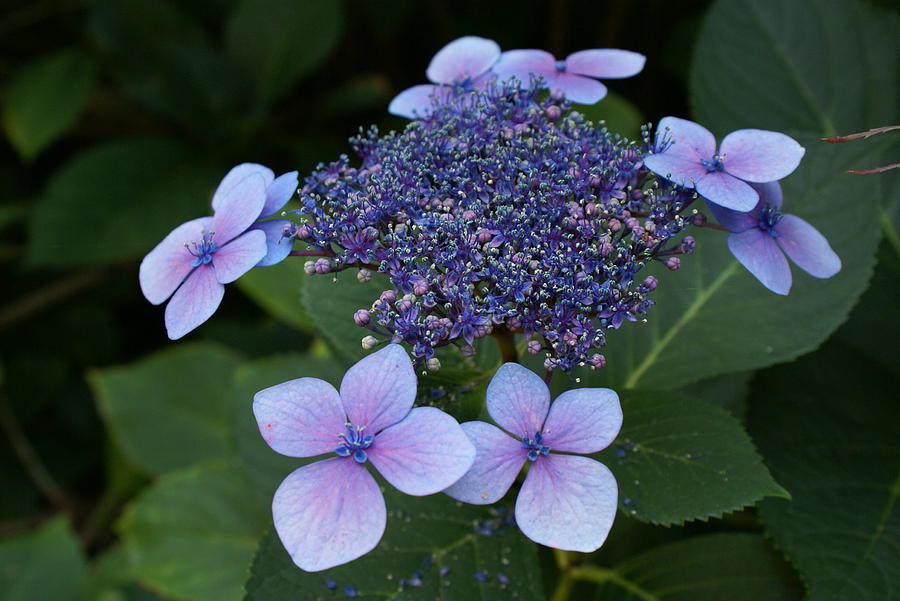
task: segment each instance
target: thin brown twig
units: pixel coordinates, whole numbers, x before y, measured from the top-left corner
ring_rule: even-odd
[[[864,139],[876,135],[900,129],[900,125],[896,125],[892,126],[884,126],[870,129],[866,131],[842,136],[825,137],[820,140],[832,143],[843,143],[859,139]]]
[[[0,331],[17,322],[57,302],[82,290],[90,287],[106,278],[108,271],[104,268],[81,272],[54,282],[47,286],[40,288],[13,302],[0,309]]]

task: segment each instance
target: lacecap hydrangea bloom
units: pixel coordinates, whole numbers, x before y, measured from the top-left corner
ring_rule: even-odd
[[[696,198],[692,189],[655,179],[643,166],[644,145],[629,142],[582,117],[558,93],[542,94],[543,80],[537,79],[522,89],[517,81],[471,90],[457,86],[435,103],[427,117],[410,123],[403,132],[381,136],[374,130],[351,140],[360,163],[354,167],[347,157],[323,166],[305,180],[300,195],[302,217],[292,232],[324,257],[307,265],[309,273],[329,273],[352,267],[386,273],[394,286],[357,312],[356,321],[382,339],[409,343],[417,361],[429,360],[436,348],[453,343],[471,354],[473,341],[495,331],[523,334],[531,351],[547,353],[547,367],[567,370],[583,362],[600,367],[606,331],[642,317],[653,302],[649,295],[658,284],[654,277],[639,278],[640,269],[651,261],[661,261],[674,270],[680,264],[676,255],[693,250],[693,238],[677,238],[692,217],[684,211]]]
[[[750,212],[738,212],[712,204],[709,208],[719,223],[732,233],[728,237],[728,246],[735,258],[769,289],[778,294],[787,295],[791,287],[792,276],[785,254],[799,267],[816,278],[829,278],[841,270],[841,261],[822,234],[806,221],[794,215],[781,213],[783,197],[780,185],[776,182],[751,184],[759,195],[759,202]]]
[[[291,249],[291,241],[283,238],[283,230],[290,223],[285,220],[264,220],[281,210],[297,189],[299,174],[295,171],[284,174],[276,179],[272,171],[262,165],[247,163],[234,167],[220,183],[212,198],[213,216],[195,219],[178,226],[145,257],[140,265],[139,278],[142,293],[152,304],[161,304],[171,297],[165,311],[165,323],[169,338],[174,340],[180,338],[204,322],[216,311],[224,295],[224,284],[232,282],[254,267],[273,265],[287,257]]]
[[[338,392],[327,382],[307,376],[262,390],[254,396],[253,409],[262,437],[277,452],[292,457],[304,458],[330,454],[329,458],[301,467],[286,477],[275,493],[272,505],[274,528],[295,563],[306,571],[319,571],[351,561],[373,550],[383,535],[387,515],[383,495],[365,464],[370,463],[390,484],[405,494],[420,496],[438,493],[462,477],[474,462],[475,449],[455,419],[435,407],[413,407],[418,383],[408,354],[398,345],[389,345],[363,359],[347,370]]]
[[[487,388],[486,405],[488,413],[505,431],[482,421],[465,422],[461,426],[477,449],[474,465],[462,478],[444,492],[453,498],[471,504],[492,504],[504,496],[527,461],[530,467],[515,504],[515,521],[524,534],[537,543],[565,550],[591,552],[600,547],[606,538],[616,514],[618,491],[616,481],[610,470],[596,460],[578,455],[598,452],[612,443],[621,428],[623,417],[618,397],[613,390],[584,388],[564,392],[551,405],[549,388],[536,374],[516,363],[506,363],[500,367]]]

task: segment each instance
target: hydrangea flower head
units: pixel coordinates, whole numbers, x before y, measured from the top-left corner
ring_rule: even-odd
[[[792,276],[785,254],[799,267],[816,278],[829,278],[841,270],[841,261],[822,234],[806,221],[794,215],[780,213],[783,201],[781,186],[776,182],[752,185],[759,195],[759,202],[749,213],[738,212],[710,204],[711,211],[722,226],[732,232],[728,237],[728,246],[735,258],[772,292],[784,295],[788,294],[792,283]]]
[[[531,464],[515,505],[516,521],[523,533],[535,542],[560,549],[585,552],[595,551],[605,540],[616,514],[618,491],[616,481],[610,470],[596,460],[579,455],[598,452],[612,443],[621,428],[622,412],[616,393],[608,389],[575,389],[563,393],[550,405],[550,392],[540,377],[518,364],[506,362],[497,372],[487,388],[487,411],[503,430],[485,422],[476,421],[463,423],[462,427],[476,447],[475,463],[469,472],[444,492],[455,499],[472,504],[491,504],[503,497],[526,462]]]
[[[298,181],[297,172],[287,173],[276,179],[270,169],[254,164],[243,164],[232,169],[218,186],[212,201],[214,216],[191,220],[177,227],[144,258],[140,266],[139,279],[143,294],[152,304],[161,304],[171,297],[165,312],[165,322],[169,338],[174,340],[180,338],[207,320],[217,309],[224,295],[224,285],[235,280],[255,266],[271,265],[285,258],[291,250],[290,240],[282,242],[282,231],[289,222],[285,220],[256,221],[279,211],[295,192]]]
[[[697,123],[674,117],[664,117],[657,126],[657,152],[644,157],[644,165],[655,173],[685,186],[694,187],[698,193],[712,203],[737,211],[751,211],[759,200],[758,192],[747,182],[762,183],[781,179],[794,172],[806,150],[790,137],[778,132],[753,129],[738,130],[726,135],[717,151],[715,138],[711,132]]]
[[[416,378],[411,361],[400,345],[390,345],[363,359],[347,371],[337,392],[330,384],[315,378],[300,378],[262,390],[254,396],[253,409],[262,436],[275,451],[291,457],[312,457],[331,453],[333,457],[300,467],[285,479],[275,493],[272,506],[275,529],[294,562],[305,571],[319,571],[351,561],[373,549],[382,537],[386,522],[386,507],[377,483],[364,464],[371,463],[387,481],[403,493],[418,496],[437,493],[459,479],[472,466],[476,451],[455,419],[434,407],[412,407],[416,394]]]
[[[491,67],[501,55],[500,47],[492,40],[474,36],[466,36],[451,42],[438,51],[431,61],[426,71],[427,78],[435,85],[424,84],[411,87],[397,95],[391,102],[388,109],[391,114],[411,118],[427,116],[430,111],[435,94],[439,97],[449,90],[446,86],[459,86],[464,89],[480,89],[492,78]]]
[[[514,78],[521,82],[527,82],[537,75],[542,78],[546,88],[559,91],[570,101],[580,104],[594,104],[607,95],[607,87],[595,78],[614,79],[634,76],[642,70],[646,60],[645,56],[635,52],[616,49],[593,49],[578,51],[567,56],[565,60],[558,60],[551,54],[543,50],[531,49],[505,51],[492,69],[500,80]]]
[[[521,334],[537,342],[536,352],[548,352],[549,367],[566,370],[592,359],[595,349],[605,344],[605,333],[647,313],[656,281],[637,278],[641,267],[654,260],[666,260],[680,243],[674,239],[690,222],[681,213],[696,198],[693,191],[652,177],[642,165],[643,148],[611,134],[570,109],[568,102],[544,95],[536,84],[521,90],[517,83],[489,84],[485,89],[467,92],[456,89],[425,118],[410,123],[403,132],[380,136],[375,130],[352,141],[361,163],[352,167],[347,157],[322,167],[305,180],[300,196],[305,223],[296,228],[298,238],[329,256],[325,266],[330,273],[353,267],[388,274],[392,284],[356,322],[382,337],[409,344],[417,361],[428,361],[438,347],[453,344],[470,353],[472,342],[498,329]]]

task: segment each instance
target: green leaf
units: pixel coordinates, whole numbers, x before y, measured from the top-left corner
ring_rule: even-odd
[[[432,601],[436,599],[464,599],[468,601],[540,600],[544,599],[537,561],[536,546],[522,536],[514,526],[505,526],[491,537],[478,533],[474,526],[485,520],[496,526],[502,519],[486,508],[460,504],[441,494],[424,497],[412,497],[400,494],[387,486],[388,520],[385,535],[375,550],[348,564],[317,573],[305,573],[294,565],[275,534],[270,534],[263,540],[252,567],[245,601],[281,601],[288,598],[325,599],[343,595],[344,586],[353,586],[360,601],[386,601],[397,599],[408,601]],[[408,581],[418,573],[422,587],[400,586],[400,579]],[[476,572],[485,572],[488,579],[484,583],[475,577]],[[337,592],[330,591],[326,584],[329,579],[336,584]],[[505,586],[497,577],[502,573],[510,582]],[[439,575],[443,567],[450,570],[445,576]]]
[[[737,533],[721,533],[696,537],[658,547],[629,559],[610,570],[586,568],[587,576],[603,583],[595,596],[595,601],[750,601],[798,601],[802,594],[802,588],[789,565],[771,547],[760,535]]]
[[[241,361],[236,354],[222,347],[206,344],[182,344],[166,349],[131,364],[95,370],[89,374],[89,380],[97,400],[99,410],[118,445],[129,459],[139,468],[153,474],[160,474],[202,461],[227,456],[231,421],[231,386],[233,375]]]
[[[355,311],[359,309],[368,309],[379,296],[382,291],[394,288],[384,275],[375,273],[369,282],[361,283],[356,280],[355,270],[351,269],[337,274],[315,275],[307,276],[302,285],[301,296],[306,311],[329,344],[348,365],[357,361],[368,354],[361,346],[361,339],[372,333],[365,328],[356,325],[353,318]]]
[[[241,290],[271,315],[303,332],[314,332],[314,325],[301,302],[301,290],[304,280],[310,277],[303,270],[304,260],[296,258],[290,258],[276,265],[264,268],[252,269],[239,279],[237,283]]]
[[[773,500],[762,503],[760,512],[769,534],[800,572],[808,588],[807,601],[878,601],[897,598],[897,584],[900,580],[900,565],[897,561],[897,542],[900,538],[900,514],[896,508],[900,489],[897,405],[897,392],[900,381],[894,374],[881,369],[843,344],[831,343],[822,350],[795,363],[760,373],[753,386],[749,425],[775,475],[793,493],[793,503]]]
[[[232,13],[226,27],[226,51],[244,75],[245,84],[253,93],[259,104],[266,105],[277,101],[297,83],[300,78],[316,69],[330,53],[336,44],[342,31],[344,18],[343,3],[337,0],[305,0],[301,2],[283,2],[279,0],[241,0]]]
[[[247,494],[249,484],[239,471],[229,467],[206,464],[171,473],[162,477],[128,506],[117,527],[129,556],[133,574],[148,587],[174,599],[196,601],[239,601],[243,594],[243,583],[259,539],[269,520],[267,504],[259,503],[257,497]]]
[[[88,597],[91,601],[163,601],[163,599],[136,584],[129,559],[125,548],[121,543],[117,543],[105,550],[92,561],[89,578]]]
[[[899,101],[897,81],[898,64],[897,41],[898,19],[896,14],[870,8],[852,0],[718,0],[711,9],[696,44],[690,82],[691,100],[695,117],[720,135],[744,127],[780,130],[801,130],[827,135],[860,131],[894,122]]]
[[[623,97],[613,92],[609,92],[604,98],[595,105],[585,106],[576,106],[575,110],[581,113],[591,120],[598,123],[602,122],[610,131],[624,136],[632,140],[638,140],[640,136],[640,130],[645,121],[640,111],[629,101]]]
[[[90,148],[78,155],[53,175],[34,208],[30,223],[27,259],[32,266],[55,267],[97,264],[138,258],[147,253],[170,231],[182,222],[209,214],[209,200],[217,179],[216,170],[196,157],[196,151],[177,142],[161,139],[121,140]]]
[[[239,88],[221,58],[213,49],[202,29],[169,0],[97,0],[91,4],[90,29],[94,38],[126,92],[144,105],[174,118],[205,135],[216,133],[226,135],[237,127],[236,100]]]
[[[766,496],[788,497],[787,492],[773,480],[748,436],[736,419],[723,409],[673,393],[629,392],[620,397],[625,418],[623,427],[615,442],[597,457],[615,473],[619,486],[619,508],[627,514],[640,520],[663,525],[679,524],[689,520],[711,518],[751,505]]]
[[[787,298],[768,291],[732,257],[726,246],[726,234],[713,230],[696,228],[697,252],[682,259],[681,268],[673,274],[655,265],[648,272],[657,274],[660,284],[650,297],[657,303],[647,314],[648,323],[632,323],[608,334],[607,367],[596,372],[575,373],[589,383],[604,383],[614,388],[675,388],[697,380],[724,373],[744,371],[783,362],[815,349],[842,323],[866,287],[873,267],[879,235],[877,203],[879,188],[877,178],[862,178],[843,173],[848,167],[871,162],[878,149],[826,144],[808,136],[799,137],[808,152],[799,169],[784,181],[785,212],[801,216],[823,232],[845,266],[835,277],[819,281],[792,265],[794,284]],[[853,211],[847,211],[847,198],[853,198]]]
[[[686,396],[725,408],[739,419],[743,420],[746,413],[746,400],[754,372],[738,372],[713,377],[689,384],[680,390]]]
[[[76,49],[67,49],[51,55],[40,58],[31,63],[10,82],[3,108],[3,126],[11,142],[22,157],[32,159],[64,133],[81,112],[93,88],[95,79],[95,67],[89,57]]]
[[[78,542],[64,518],[56,518],[35,531],[27,534],[0,540],[0,601],[83,601],[86,584],[86,563]]]

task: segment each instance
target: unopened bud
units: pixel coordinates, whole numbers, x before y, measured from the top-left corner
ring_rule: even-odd
[[[378,343],[377,339],[373,336],[370,335],[363,338],[361,342],[362,348],[365,350],[370,350],[374,348]]]
[[[434,372],[438,371],[441,367],[441,363],[437,357],[432,357],[425,362],[425,366],[428,371]]]
[[[316,273],[315,262],[310,260],[311,261],[306,261],[304,264],[304,272],[309,275]]]
[[[364,309],[360,309],[355,312],[354,317],[354,322],[359,326],[367,326],[370,322],[370,312]]]
[[[363,268],[357,272],[357,278],[358,282],[363,283],[369,282],[372,278],[372,274],[370,270]]]

